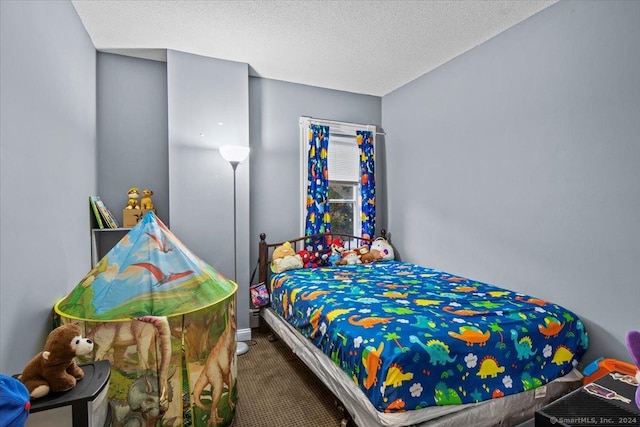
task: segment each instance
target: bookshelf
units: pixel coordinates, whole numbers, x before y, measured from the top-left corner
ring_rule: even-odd
[[[92,204],[90,199],[89,204],[90,226],[91,252],[91,268],[95,267],[97,263],[132,227],[123,227],[109,228],[104,219],[94,209],[94,204]],[[97,221],[100,216],[101,224]]]
[[[98,261],[132,228],[118,227],[120,228],[91,228],[91,268],[95,267]]]

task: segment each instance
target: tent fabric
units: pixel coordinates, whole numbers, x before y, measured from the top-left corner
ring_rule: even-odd
[[[193,254],[151,210],[114,247],[82,279],[68,296],[59,301],[55,308],[57,313],[66,317],[79,320],[121,321],[148,315],[157,316],[173,316],[188,313],[216,304],[236,292],[237,284],[222,275],[204,261]]]

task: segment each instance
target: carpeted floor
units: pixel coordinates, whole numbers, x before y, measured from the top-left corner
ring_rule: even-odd
[[[339,427],[343,416],[335,403],[335,398],[317,378],[289,349],[286,344],[278,340],[271,343],[268,339],[268,331],[266,327],[252,329],[252,341],[247,343],[250,347],[249,352],[238,357],[238,399],[233,427]]]

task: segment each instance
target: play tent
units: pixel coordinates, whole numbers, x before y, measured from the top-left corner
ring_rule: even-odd
[[[61,324],[73,322],[84,328],[85,335],[95,341],[94,353],[80,362],[108,359],[111,363],[110,387],[108,395],[114,427],[129,425],[152,426],[227,426],[232,424],[237,397],[236,382],[236,341],[235,294],[238,286],[192,253],[153,213],[149,212],[83,278],[69,295],[55,304],[55,312]]]

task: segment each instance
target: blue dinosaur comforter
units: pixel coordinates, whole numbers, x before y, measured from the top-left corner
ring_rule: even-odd
[[[437,405],[449,405],[478,402],[533,389],[570,372],[587,349],[588,339],[584,326],[574,313],[556,304],[451,274],[412,264],[392,261],[369,264],[291,270],[273,275],[270,282],[273,309],[340,366],[364,393],[378,411],[391,412],[410,410]]]

